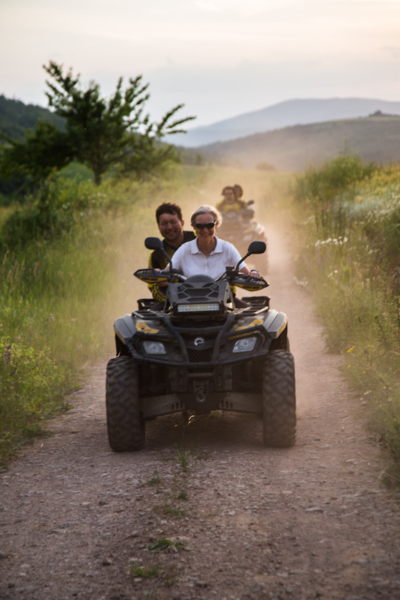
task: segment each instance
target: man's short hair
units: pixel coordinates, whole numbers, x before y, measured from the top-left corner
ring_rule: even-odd
[[[235,191],[233,186],[225,186],[222,191],[221,194],[223,196],[224,196],[226,191],[229,190],[231,190],[235,195]]]
[[[156,219],[158,224],[159,222],[160,216],[165,213],[173,215],[176,215],[181,222],[183,220],[181,207],[176,204],[167,202],[166,202],[159,205],[156,210]]]

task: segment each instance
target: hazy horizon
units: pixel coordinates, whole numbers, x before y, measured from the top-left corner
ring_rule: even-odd
[[[50,0],[38,0],[33,4],[27,0],[2,0],[0,8],[0,94],[46,107],[44,65],[53,59],[82,74],[82,82],[98,81],[104,95],[112,94],[120,75],[126,80],[142,73],[145,82],[149,82],[151,98],[147,109],[157,119],[178,102],[186,104],[181,115],[197,115],[190,128],[210,124],[292,99],[371,98],[392,101],[400,100],[398,25],[400,21],[400,0],[334,0],[326,6],[314,0],[250,0],[245,4],[240,0],[153,0],[145,5],[135,0],[116,0],[112,4],[104,0],[71,0],[67,6]]]

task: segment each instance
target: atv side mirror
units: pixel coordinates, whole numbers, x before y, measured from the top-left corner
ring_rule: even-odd
[[[145,246],[146,248],[151,250],[155,250],[160,249],[158,250],[163,250],[163,246],[162,242],[159,238],[155,237],[149,237],[145,239]]]
[[[262,241],[253,241],[249,246],[246,255],[242,258],[240,260],[236,266],[235,271],[237,273],[239,272],[239,268],[241,263],[249,256],[253,254],[261,254],[265,252],[266,250],[266,243]]]
[[[253,254],[261,254],[265,252],[266,250],[266,243],[262,241],[254,241],[249,245],[248,250],[248,255]]]
[[[171,274],[171,278],[172,276],[172,267],[173,269],[172,260],[170,256],[169,256],[165,250],[162,242],[159,238],[155,237],[149,237],[145,239],[145,247],[150,250],[160,250],[164,255],[168,262],[170,266]]]

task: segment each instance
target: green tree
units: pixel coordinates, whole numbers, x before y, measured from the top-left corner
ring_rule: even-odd
[[[73,158],[74,151],[67,134],[57,129],[54,123],[39,120],[34,131],[27,130],[24,142],[13,140],[5,134],[1,134],[8,144],[0,155],[0,171],[2,178],[16,178],[20,181],[28,181],[35,183],[48,177],[54,169],[61,168],[67,165]]]
[[[142,75],[129,80],[129,85],[123,91],[123,79],[119,78],[115,93],[108,99],[101,97],[100,86],[92,81],[86,89],[82,89],[79,75],[74,76],[71,69],[65,75],[61,66],[52,61],[44,68],[51,79],[47,81],[49,107],[53,109],[55,114],[65,119],[65,132],[58,131],[52,124],[40,122],[34,132],[28,134],[24,143],[12,141],[3,134],[9,145],[3,149],[0,159],[0,175],[8,177],[17,173],[28,175],[33,179],[45,179],[52,170],[61,168],[73,160],[80,162],[91,168],[94,174],[95,183],[99,184],[104,173],[112,167],[122,174],[134,173],[139,177],[155,170],[167,160],[178,160],[178,156],[173,147],[162,143],[162,137],[186,131],[180,127],[194,117],[175,119],[176,114],[184,105],[179,105],[171,110],[158,122],[151,122],[149,114],[144,114],[144,106],[149,98],[148,84],[142,84]],[[40,150],[37,154],[35,148]]]

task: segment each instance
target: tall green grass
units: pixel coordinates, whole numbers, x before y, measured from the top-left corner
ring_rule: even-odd
[[[154,234],[154,206],[165,198],[172,199],[188,186],[187,181],[197,182],[204,174],[177,172],[165,179],[140,184],[128,181],[116,184],[110,180],[97,189],[89,182],[79,183],[62,179],[51,181],[20,209],[7,210],[0,233],[0,462],[5,462],[13,455],[15,448],[27,438],[41,434],[41,420],[68,408],[68,400],[66,395],[81,384],[85,366],[102,355],[113,352],[112,324],[116,317],[135,308],[137,295],[146,295],[146,291],[133,284],[132,272],[147,263],[147,252],[142,244],[146,233]]]
[[[377,169],[368,165],[364,168],[357,157],[349,157],[343,160],[341,156],[342,176],[332,185],[330,163],[325,164],[320,170],[309,171],[299,178],[296,191],[297,211],[302,213],[300,238],[306,240],[298,264],[298,272],[303,279],[308,280],[324,324],[327,343],[331,351],[343,353],[344,370],[350,382],[360,394],[360,405],[367,413],[370,427],[392,454],[395,469],[387,474],[388,479],[399,480],[400,466],[400,207],[400,165]],[[314,183],[316,178],[327,195],[316,194]]]

